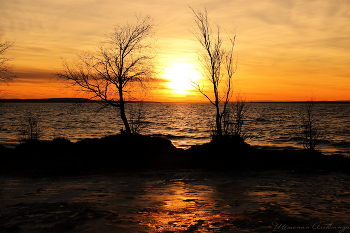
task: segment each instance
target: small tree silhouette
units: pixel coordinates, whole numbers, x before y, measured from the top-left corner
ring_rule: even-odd
[[[310,100],[306,101],[304,104],[302,111],[300,115],[301,119],[301,132],[300,132],[302,140],[303,147],[308,150],[315,150],[315,149],[319,143],[321,136],[319,126],[316,118],[314,106],[315,106],[315,98],[311,97]]]
[[[28,112],[23,118],[21,121],[21,124],[19,132],[20,140],[24,142],[26,141],[30,141],[39,140],[39,139],[41,136],[42,131],[39,124],[40,121],[38,116],[34,115],[32,112]]]

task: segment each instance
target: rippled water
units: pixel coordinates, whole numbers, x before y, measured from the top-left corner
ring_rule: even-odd
[[[123,126],[117,111],[111,108],[103,108],[97,103],[76,104],[56,103],[13,103],[0,105],[0,144],[13,145],[18,143],[18,133],[21,126],[21,121],[28,112],[38,116],[42,132],[42,139],[52,139],[56,137],[65,137],[74,142],[86,138],[94,138],[119,133]],[[214,110],[212,105],[208,104],[168,103],[145,103],[142,108],[144,115],[143,123],[144,127],[142,133],[157,136],[161,135],[171,140],[176,147],[188,148],[192,145],[204,143],[210,141],[210,122],[214,122]],[[299,138],[295,133],[300,123],[300,113],[304,106],[300,103],[246,103],[247,110],[244,131],[251,136],[247,141],[250,145],[280,148],[303,148]],[[327,153],[349,153],[350,145],[350,103],[317,103],[314,107],[317,123],[322,131],[323,137],[319,149]],[[137,104],[128,104],[127,108],[137,111]]]

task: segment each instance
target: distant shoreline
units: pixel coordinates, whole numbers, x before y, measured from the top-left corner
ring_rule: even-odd
[[[98,100],[93,100],[82,98],[46,98],[42,99],[0,99],[0,103],[104,103],[104,101]],[[146,101],[143,103],[159,103],[161,102],[156,102]],[[141,101],[126,101],[126,103],[132,102],[137,103]]]
[[[41,99],[0,99],[0,103],[103,103],[103,101],[99,100],[93,100],[82,98],[45,98]],[[246,101],[246,103],[304,103],[307,101]],[[332,104],[336,103],[339,104],[350,104],[350,100],[346,100],[342,101],[315,101],[315,103]],[[188,102],[169,102],[149,101],[144,101],[144,103],[181,103],[196,104],[197,102],[192,103]],[[134,102],[140,102],[138,101],[126,101],[127,103]]]

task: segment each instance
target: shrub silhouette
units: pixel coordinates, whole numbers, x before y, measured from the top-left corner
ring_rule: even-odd
[[[249,137],[245,131],[244,133],[243,127],[246,116],[247,108],[245,99],[243,99],[241,95],[237,94],[235,103],[232,103],[231,108],[228,108],[226,112],[224,113],[223,118],[223,130],[224,136],[229,137],[236,138],[237,140],[241,140],[244,142]]]
[[[39,117],[31,112],[28,112],[22,119],[21,121],[21,125],[19,131],[20,140],[23,141],[21,142],[28,141],[39,140],[39,137],[40,139],[42,133],[42,129],[40,128],[39,121],[40,123]]]
[[[301,137],[303,146],[306,150],[311,150],[311,151],[315,150],[321,139],[320,127],[319,126],[317,122],[317,117],[315,113],[315,100],[316,99],[312,98],[311,99],[305,102],[302,111],[300,115],[301,119],[301,123],[300,132]]]

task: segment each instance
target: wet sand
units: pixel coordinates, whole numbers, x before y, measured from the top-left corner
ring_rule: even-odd
[[[4,176],[0,177],[0,232],[119,232],[322,232],[350,232],[350,175],[334,173],[306,173],[282,171],[246,171],[238,173],[222,173],[197,170],[182,170],[178,171],[159,171],[102,175],[91,175],[70,177],[30,179]]]

